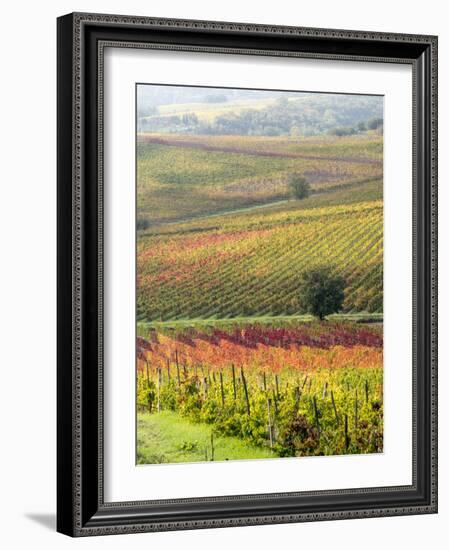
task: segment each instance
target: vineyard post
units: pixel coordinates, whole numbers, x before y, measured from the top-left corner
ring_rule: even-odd
[[[338,412],[336,406],[334,397],[333,390],[331,390],[331,399],[334,412],[337,425],[338,427],[339,423],[339,419]]]
[[[365,380],[365,396],[366,404],[368,404],[369,398],[369,387],[368,380]]]
[[[223,375],[221,369],[219,375],[220,381],[221,399],[222,406],[224,409],[225,401],[224,392],[223,379]]]
[[[275,419],[278,415],[278,397],[277,397],[274,389],[273,388],[272,393],[274,407]]]
[[[308,376],[306,373],[306,375],[303,382],[301,389],[302,390],[304,390],[304,388],[308,380]]]
[[[149,363],[147,359],[145,357],[146,371],[147,386],[149,389],[150,385],[150,381],[149,368]]]
[[[161,389],[162,379],[161,375],[162,375],[161,369],[162,368],[158,367],[158,377],[157,396],[158,401],[157,406],[158,412],[162,411],[161,410]]]
[[[324,385],[323,392],[323,399],[327,397],[328,384],[327,380]]]
[[[266,374],[264,370],[263,375],[263,388],[265,392],[267,391]]]
[[[170,362],[169,359],[168,357],[166,361],[167,365],[167,369],[168,381],[169,385],[171,381]]]
[[[237,394],[236,389],[236,385],[235,368],[233,363],[232,366],[232,374],[233,388],[233,392],[234,400],[236,400]]]
[[[320,437],[320,431],[319,414],[317,405],[316,398],[317,397],[313,396],[313,404],[315,420],[318,433],[318,437]]]
[[[345,450],[347,451],[349,446],[349,442],[348,427],[348,416],[346,413],[345,415],[344,429],[345,441]]]
[[[241,367],[241,376],[242,382],[244,389],[245,399],[246,401],[247,411],[248,417],[250,414],[250,404],[249,400],[248,391],[247,385],[243,369],[243,367]]]
[[[358,427],[358,391],[356,387],[355,402],[355,428],[357,431]]]
[[[295,403],[295,415],[298,415],[299,411],[299,409],[301,393],[299,386],[296,386],[294,391]]]
[[[271,414],[271,400],[268,396],[267,399],[267,406],[268,424],[269,432],[270,448],[273,448],[273,430]]]
[[[215,452],[214,443],[214,435],[212,431],[211,433],[211,461],[214,461],[214,450]]]
[[[279,378],[278,374],[275,374],[275,381],[276,395],[278,399],[279,397],[279,392],[280,394],[279,387]]]

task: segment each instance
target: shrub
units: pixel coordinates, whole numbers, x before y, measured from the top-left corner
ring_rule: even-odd
[[[301,200],[307,198],[310,193],[310,185],[305,178],[296,174],[294,174],[289,177],[288,181],[288,185],[294,198]]]

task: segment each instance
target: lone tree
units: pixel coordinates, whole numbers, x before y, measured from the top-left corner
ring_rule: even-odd
[[[315,316],[322,320],[329,314],[338,312],[342,307],[344,296],[345,280],[339,276],[333,276],[329,267],[318,267],[305,272],[301,276],[299,292],[300,294],[300,305],[302,310]]]
[[[304,199],[308,197],[310,193],[310,185],[305,178],[296,174],[292,174],[288,180],[288,184],[294,198],[299,199]]]

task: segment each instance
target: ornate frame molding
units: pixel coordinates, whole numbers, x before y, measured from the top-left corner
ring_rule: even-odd
[[[166,530],[189,529],[429,513],[437,512],[437,38],[433,36],[276,26],[78,13],[59,18],[58,31],[58,300],[58,531],[75,536],[83,536]],[[428,402],[425,426],[416,423],[416,402],[414,413],[414,482],[412,486],[319,492],[256,495],[262,501],[292,497],[327,497],[330,504],[310,511],[301,507],[297,512],[273,514],[241,512],[235,505],[234,516],[177,518],[188,515],[189,507],[195,504],[255,501],[254,495],[221,498],[181,499],[162,502],[178,508],[170,517],[155,520],[149,509],[162,501],[104,503],[102,475],[102,362],[102,290],[103,282],[102,259],[102,211],[103,49],[112,45],[116,47],[149,48],[231,54],[272,55],[396,63],[409,63],[413,65],[414,129],[413,177],[414,181],[414,332],[422,339],[414,338],[414,394],[417,399],[417,384],[425,382]],[[328,509],[337,495],[344,499],[350,495],[364,497],[357,506]],[[96,357],[92,359],[93,344],[89,347],[86,326],[97,321]],[[369,503],[365,499],[380,492],[398,497],[386,505]],[[426,443],[426,472],[427,487],[423,487],[422,460],[417,462],[418,444]],[[96,434],[86,429],[83,419],[87,409],[97,413]],[[201,38],[206,44],[176,44],[176,32]],[[83,110],[94,103],[96,107],[97,118],[89,132]],[[93,251],[88,250],[84,238],[86,231],[96,238],[95,257],[95,281],[92,273]],[[86,314],[86,298],[97,300],[96,321]],[[265,47],[228,45],[234,40],[244,41],[252,39]],[[135,29],[148,34],[148,41],[130,40],[129,36]],[[96,212],[86,214],[86,199],[93,199],[92,191],[96,196]],[[160,38],[152,42],[152,30],[172,35],[169,43]],[[324,51],[331,42],[340,45],[341,54]],[[90,461],[86,454],[96,440],[96,460]],[[226,36],[223,46],[206,43],[213,33],[215,42]],[[287,49],[281,47],[278,37],[294,40]],[[86,363],[95,360],[95,374],[87,374]],[[401,504],[407,494],[418,494],[411,504]],[[307,45],[306,49],[292,49],[296,39]],[[425,312],[424,327],[418,320],[418,312]],[[417,372],[420,352],[426,361]],[[94,178],[96,182],[95,189],[85,187]],[[416,430],[429,432],[422,435],[419,443]],[[95,482],[95,488],[87,489],[86,482]],[[73,131],[67,140],[67,124]],[[384,55],[389,52],[401,55]]]

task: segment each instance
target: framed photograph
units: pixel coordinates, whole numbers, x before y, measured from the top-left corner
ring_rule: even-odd
[[[437,37],[78,13],[58,18],[58,532],[78,536],[428,513],[437,512]]]

